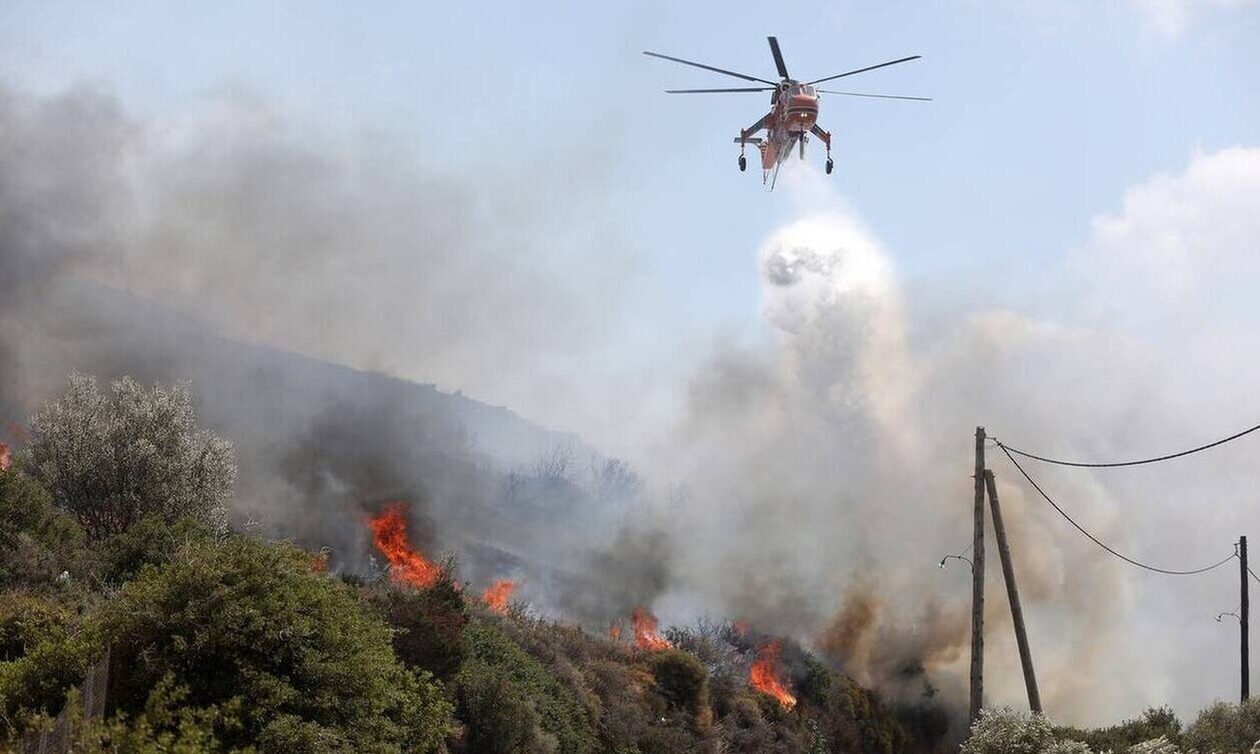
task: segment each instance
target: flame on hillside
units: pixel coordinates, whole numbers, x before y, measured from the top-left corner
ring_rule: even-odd
[[[794,708],[797,702],[796,698],[787,688],[786,684],[780,679],[776,666],[780,650],[780,643],[776,640],[762,646],[750,670],[750,683],[755,689],[772,696],[781,704],[784,709],[790,710]]]
[[[656,651],[672,648],[672,644],[657,632],[658,619],[648,610],[642,606],[632,609],[631,620],[633,626],[636,645],[640,648]]]
[[[10,468],[11,462],[11,454],[9,446],[6,444],[0,441],[0,472],[6,471]]]
[[[407,531],[404,502],[391,500],[379,513],[369,518],[369,525],[373,532],[375,546],[386,558],[390,564],[390,574],[393,579],[421,588],[431,587],[440,576],[440,567],[427,559],[412,547]]]
[[[516,587],[515,581],[504,579],[495,582],[484,591],[482,597],[491,610],[504,615],[507,611],[508,603]]]

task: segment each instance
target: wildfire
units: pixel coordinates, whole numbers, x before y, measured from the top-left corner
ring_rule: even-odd
[[[622,626],[617,622],[613,622],[609,626],[607,633],[608,637],[614,641],[619,641],[622,634]]]
[[[777,699],[784,709],[790,710],[794,708],[797,702],[796,697],[788,691],[787,687],[779,677],[775,666],[777,662],[780,650],[780,645],[778,641],[771,641],[760,648],[757,658],[750,669],[750,684],[756,689]]]
[[[656,618],[649,610],[641,606],[633,609],[631,617],[636,645],[640,648],[656,651],[672,648],[672,644],[658,634],[657,629],[658,622]]]
[[[413,549],[407,533],[403,502],[391,501],[377,515],[369,517],[369,525],[373,531],[375,547],[389,560],[391,578],[421,588],[427,588],[435,583],[440,573],[440,567],[428,560],[420,553]]]
[[[506,613],[508,603],[516,587],[512,580],[504,579],[495,582],[483,592],[482,598],[490,609],[501,614]]]
[[[11,455],[9,446],[1,441],[0,443],[0,472],[6,471],[10,468],[11,462]]]

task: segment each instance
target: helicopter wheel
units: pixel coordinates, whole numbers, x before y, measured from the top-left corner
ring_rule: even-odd
[[[746,159],[742,154],[738,161],[739,170],[743,173],[746,169]]]
[[[832,158],[828,158],[825,165],[825,170],[826,174],[830,175],[832,173],[834,165]]]

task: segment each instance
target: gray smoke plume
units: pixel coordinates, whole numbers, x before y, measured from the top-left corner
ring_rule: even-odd
[[[1239,355],[1257,340],[1229,317],[1257,318],[1234,277],[1255,280],[1247,239],[1260,238],[1260,224],[1244,206],[1260,198],[1260,150],[1230,150],[1196,158],[1184,176],[1158,178],[1127,196],[1123,212],[1095,220],[1093,240],[1053,274],[1077,285],[1048,316],[996,294],[940,317],[915,311],[967,287],[944,278],[935,290],[905,287],[876,236],[809,174],[797,190],[810,206],[760,244],[763,309],[773,340],[764,347],[718,350],[690,384],[685,416],[654,464],[690,481],[693,503],[675,520],[677,566],[658,604],[667,619],[700,608],[792,633],[866,681],[899,698],[926,683],[959,694],[965,688],[969,650],[969,575],[958,561],[942,573],[936,561],[966,548],[971,536],[972,429],[986,424],[991,435],[1063,457],[1114,458],[1182,447],[1248,426],[1260,412],[1252,393],[1255,365]],[[1229,636],[1210,618],[1238,601],[1234,567],[1190,580],[1138,572],[1082,538],[1038,498],[993,446],[987,463],[997,474],[1047,711],[1060,719],[1094,724],[1138,714],[1144,706],[1171,703],[1187,715],[1234,688]],[[1225,448],[1184,465],[1105,474],[1033,466],[1033,472],[1102,539],[1157,565],[1191,569],[1223,558],[1253,517],[1244,491],[1260,472],[1245,460],[1253,446]],[[990,534],[986,610],[988,703],[1026,704],[996,552]],[[1192,261],[1195,256],[1214,260],[1208,271]],[[1218,349],[1197,346],[1204,336]]]
[[[133,118],[109,93],[88,87],[45,98],[0,87],[0,427],[21,423],[38,404],[56,394],[72,368],[110,379],[127,373],[144,382],[192,379],[204,421],[236,443],[242,467],[235,512],[239,523],[313,547],[330,547],[333,567],[364,571],[372,554],[363,519],[389,498],[410,503],[416,542],[432,556],[460,554],[462,576],[476,583],[548,565],[571,539],[555,533],[585,526],[588,541],[611,536],[634,475],[566,434],[546,431],[506,411],[436,389],[320,361],[415,374],[484,393],[545,389],[553,380],[547,369],[608,323],[598,315],[571,316],[585,295],[617,300],[599,281],[617,268],[613,255],[585,275],[582,289],[557,282],[551,265],[581,271],[587,263],[550,242],[520,176],[499,175],[492,203],[476,185],[437,175],[394,154],[384,136],[334,144],[303,140],[266,103],[235,92],[222,96],[193,118],[168,122]],[[566,448],[569,468],[534,468],[536,460]],[[544,581],[540,574],[518,592],[529,599]],[[488,211],[512,222],[486,222]]]

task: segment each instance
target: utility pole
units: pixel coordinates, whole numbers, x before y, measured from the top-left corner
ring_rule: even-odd
[[[972,571],[973,577],[972,634],[970,681],[970,721],[974,722],[979,716],[983,701],[983,646],[984,586],[985,564],[984,539],[985,457],[985,428],[977,426],[975,436],[974,506],[973,557]]]
[[[997,493],[994,474],[991,470],[986,470],[984,476],[991,509],[996,540],[1010,606],[1031,712],[1042,713],[1042,708],[1028,640],[1026,632],[1013,564],[1005,531]]]
[[[1246,536],[1241,536],[1239,543],[1240,577],[1241,602],[1239,615],[1240,625],[1240,651],[1241,689],[1241,701],[1246,702],[1249,697],[1249,607],[1248,581],[1249,574]]]

